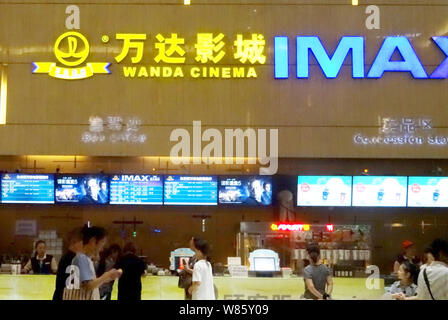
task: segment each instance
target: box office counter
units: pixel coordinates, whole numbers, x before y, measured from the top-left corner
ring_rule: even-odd
[[[299,299],[304,292],[304,282],[302,277],[280,278],[234,278],[226,276],[213,278],[218,289],[218,299]],[[55,275],[0,275],[0,300],[51,300],[54,292],[55,280]],[[339,300],[371,300],[380,299],[384,292],[384,279],[380,279],[379,289],[368,290],[366,286],[366,278],[334,278],[333,298]],[[179,277],[173,276],[149,276],[142,277],[142,300],[184,300],[184,290],[177,287]],[[117,296],[117,283],[115,281],[112,299],[115,300]]]

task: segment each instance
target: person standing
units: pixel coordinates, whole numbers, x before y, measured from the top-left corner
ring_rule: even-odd
[[[33,274],[53,274],[57,272],[57,264],[55,259],[52,255],[46,254],[46,242],[43,240],[38,240],[35,245],[36,254],[28,261],[24,268],[24,273],[28,273],[33,270]]]
[[[424,263],[420,268],[421,273],[426,267],[432,264],[435,260],[432,248],[429,247],[424,250]]]
[[[68,244],[68,249],[66,253],[62,256],[59,262],[57,271],[56,280],[55,291],[53,296],[53,300],[63,300],[63,292],[66,285],[66,280],[69,275],[66,271],[67,271],[67,267],[71,265],[72,261],[78,252],[82,252],[83,241],[82,232],[82,228],[76,228],[68,234],[67,240]]]
[[[213,278],[212,267],[209,261],[208,262],[210,248],[208,242],[202,239],[194,238],[193,241],[193,247],[197,261],[194,265],[192,279],[192,284],[189,289],[189,293],[191,294],[193,300],[216,300],[214,282]]]
[[[419,300],[448,300],[448,241],[443,239],[437,239],[432,242],[430,247],[435,260],[429,265],[427,265],[419,275],[418,280],[417,296]]]
[[[114,268],[121,254],[121,247],[117,244],[112,244],[111,246],[100,253],[100,257],[97,270],[96,272],[98,278],[105,272],[110,270]],[[101,300],[111,300],[112,291],[113,289],[114,281],[103,284],[100,288],[100,296]]]
[[[145,264],[143,260],[139,258],[136,254],[137,251],[135,245],[130,242],[124,246],[123,251],[123,256],[118,260],[117,264],[117,268],[122,269],[123,273],[118,282],[118,301],[140,301],[142,288],[141,278],[145,273]]]
[[[310,264],[304,268],[303,275],[305,283],[305,289],[304,298],[307,299],[322,300],[326,300],[330,298],[333,290],[333,286],[332,273],[330,269],[320,261],[320,250],[319,246],[315,244],[312,244],[307,247],[308,254],[311,260]]]
[[[93,261],[90,257],[97,256],[107,242],[105,229],[100,227],[89,227],[85,226],[82,231],[83,235],[83,247],[80,253],[78,252],[72,262],[72,265],[78,268],[81,287],[87,294],[87,300],[100,300],[99,287],[104,283],[115,280],[121,276],[121,271],[114,269],[105,272],[101,277],[97,278],[95,272]],[[65,298],[69,300],[75,300],[71,296]]]
[[[186,300],[191,300],[192,298],[191,294],[189,293],[189,289],[192,284],[192,279],[194,268],[194,266],[197,261],[196,255],[194,255],[189,258],[188,263],[184,265],[184,269],[182,272],[184,273],[180,276],[183,277],[182,282],[184,283],[185,299]],[[194,237],[190,237],[189,245],[190,249],[194,251]]]
[[[395,262],[394,263],[394,273],[397,274],[401,264],[405,261],[408,260],[414,264],[419,266],[421,264],[421,260],[416,254],[414,243],[408,240],[406,240],[402,242],[402,246],[403,252],[399,254]]]

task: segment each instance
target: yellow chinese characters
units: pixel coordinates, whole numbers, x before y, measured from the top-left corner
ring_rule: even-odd
[[[159,41],[155,44],[155,48],[159,51],[157,56],[153,59],[158,63],[161,61],[166,63],[177,64],[181,64],[185,62],[185,52],[180,45],[183,45],[186,41],[182,38],[178,38],[177,33],[172,33],[170,38],[166,38],[160,34],[156,34],[156,39]],[[167,44],[170,47],[166,48]],[[172,55],[177,54],[177,57]]]
[[[114,58],[118,63],[122,61],[128,54],[130,49],[136,49],[136,55],[131,58],[132,63],[138,63],[142,60],[144,48],[144,40],[146,40],[146,34],[116,34],[116,40],[123,40],[123,47],[122,51],[119,55]]]
[[[234,58],[239,60],[241,63],[245,63],[248,61],[252,64],[258,62],[263,65],[266,61],[266,56],[262,53],[264,52],[265,44],[264,36],[261,34],[252,34],[251,39],[243,39],[243,36],[241,34],[237,34],[237,40],[233,42],[237,50],[234,54]]]
[[[212,33],[197,33],[197,42],[195,45],[196,51],[196,55],[195,60],[202,63],[206,63],[210,61],[216,63],[220,61],[224,57],[225,53],[222,49],[225,44],[222,40],[224,38],[224,34],[220,33],[214,38]]]

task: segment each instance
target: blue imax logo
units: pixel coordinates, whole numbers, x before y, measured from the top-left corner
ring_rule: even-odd
[[[352,74],[353,78],[381,78],[385,72],[410,72],[415,79],[444,79],[448,77],[448,37],[431,37],[434,42],[447,57],[429,77],[411,44],[408,38],[403,36],[393,37],[386,37],[370,69],[366,76],[365,63],[365,41],[364,37],[354,36],[346,36],[342,37],[332,56],[330,57],[318,36],[297,36],[296,41],[297,67],[296,73],[297,78],[309,78],[309,53],[311,52],[327,78],[336,78],[349,52],[351,52],[352,62]],[[278,36],[274,38],[274,60],[275,78],[280,79],[285,79],[289,78],[289,61],[288,50],[289,48],[288,37],[284,36]],[[393,55],[397,52],[401,55],[402,60],[398,61],[392,60]]]

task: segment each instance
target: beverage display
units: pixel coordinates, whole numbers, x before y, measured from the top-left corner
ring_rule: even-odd
[[[407,177],[368,176],[353,176],[353,206],[369,207],[405,207],[407,198]]]
[[[297,191],[297,206],[351,206],[351,199],[352,177],[348,176],[298,176]]]
[[[408,188],[408,207],[448,207],[448,177],[409,177]]]

